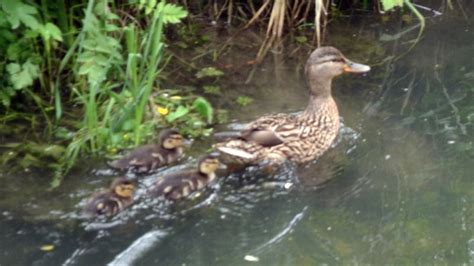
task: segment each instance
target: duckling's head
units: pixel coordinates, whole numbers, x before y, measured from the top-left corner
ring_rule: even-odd
[[[370,71],[370,67],[366,65],[354,62],[348,59],[337,49],[333,47],[328,46],[318,48],[312,52],[305,66],[305,72],[309,85],[310,85],[312,94],[325,94],[330,93],[330,83],[333,78],[346,72],[349,73],[364,73]]]
[[[160,135],[159,140],[163,148],[171,150],[172,149],[178,148],[183,146],[184,144],[184,139],[182,135],[176,130],[172,129],[167,129],[163,131],[162,131]]]
[[[111,199],[103,199],[96,203],[94,213],[95,216],[99,216],[104,215],[108,217],[112,216],[119,212],[119,208],[120,208],[117,202]]]
[[[209,175],[215,173],[220,164],[219,160],[218,159],[218,155],[214,154],[208,154],[200,159],[198,163],[199,171],[204,174]]]
[[[120,211],[120,203],[117,199],[113,197],[108,193],[101,193],[92,198],[92,199],[84,208],[82,212],[82,217],[88,219],[100,216],[105,216],[110,217],[114,215]]]
[[[117,178],[112,182],[111,187],[111,191],[119,197],[124,198],[129,198],[133,197],[135,190],[135,186],[134,182],[125,178]]]

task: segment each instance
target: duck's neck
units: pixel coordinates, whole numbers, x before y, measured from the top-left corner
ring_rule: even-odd
[[[335,104],[331,94],[331,87],[332,79],[308,79],[310,90],[310,97],[308,105],[305,111],[305,114],[308,115],[317,113],[321,108],[325,108],[328,104],[331,105]]]

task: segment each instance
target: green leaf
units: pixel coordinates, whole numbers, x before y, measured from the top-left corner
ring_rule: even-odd
[[[11,102],[11,95],[9,93],[5,91],[5,89],[4,87],[1,91],[0,89],[0,101],[2,102],[3,106],[8,107],[10,106]]]
[[[11,44],[10,44],[7,49],[7,58],[12,61],[16,61],[19,60],[22,50],[20,43],[16,42]]]
[[[217,110],[217,119],[218,123],[219,123],[223,124],[228,122],[229,120],[229,115],[227,110],[224,110],[220,109],[222,110]]]
[[[28,60],[21,68],[19,64],[13,63],[7,64],[7,70],[10,75],[10,79],[12,83],[17,90],[25,88],[32,85],[34,80],[39,77],[39,67],[33,64]]]
[[[19,64],[15,63],[11,63],[9,64],[8,64],[6,68],[7,70],[10,74],[11,75],[15,74],[21,71],[21,66]]]
[[[47,41],[51,38],[55,39],[54,40],[62,42],[63,41],[62,36],[62,34],[59,28],[55,25],[51,23],[47,23],[46,25],[40,27],[39,30],[44,39]]]
[[[0,4],[2,8],[6,14],[7,19],[12,26],[12,30],[18,28],[20,24],[20,22],[32,29],[37,29],[40,25],[37,19],[33,15],[37,13],[36,8],[30,5],[25,4],[19,0],[1,0]]]
[[[177,119],[184,116],[185,115],[189,113],[189,109],[185,107],[180,105],[177,109],[166,116],[166,120],[169,122],[172,122]]]
[[[200,114],[206,118],[208,124],[212,123],[213,117],[213,109],[211,105],[207,100],[202,97],[198,97],[193,103],[193,108],[197,110]]]
[[[179,23],[181,19],[187,16],[187,11],[183,9],[183,7],[172,4],[167,4],[163,1],[159,3],[157,7],[157,11],[161,13],[163,17],[163,21],[165,24],[168,23],[174,24]]]
[[[132,131],[135,125],[135,121],[132,119],[128,119],[130,120],[127,120],[123,123],[122,128],[123,131]]]
[[[148,0],[145,7],[145,14],[148,15],[152,12],[155,7],[157,3],[157,0]]]
[[[296,42],[303,44],[308,42],[306,41],[308,41],[306,36],[298,36],[296,37],[295,38]]]
[[[39,167],[43,165],[45,163],[37,157],[33,155],[29,154],[26,154],[19,162],[18,164],[22,167],[24,168],[35,167]]]
[[[405,0],[381,0],[384,11],[387,11],[392,9],[398,6],[398,7],[402,7],[403,5],[403,1]]]
[[[213,67],[208,67],[201,69],[196,75],[196,77],[200,79],[206,77],[218,77],[224,75],[224,72],[220,70]]]
[[[249,97],[245,96],[239,96],[236,100],[237,103],[242,106],[246,106],[252,103],[253,101],[253,99]]]
[[[218,86],[203,86],[204,92],[209,94],[220,95],[221,93],[220,87]]]

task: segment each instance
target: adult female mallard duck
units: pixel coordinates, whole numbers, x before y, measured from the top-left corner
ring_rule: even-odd
[[[209,154],[199,160],[197,169],[177,172],[161,177],[151,189],[150,194],[156,197],[163,197],[169,200],[177,200],[186,197],[193,192],[202,189],[216,178],[215,170],[219,167],[219,162],[216,155],[212,154]]]
[[[116,169],[123,170],[131,169],[138,173],[147,173],[165,165],[175,162],[183,155],[184,138],[179,133],[179,132],[173,129],[166,129],[160,133],[158,143],[146,145],[138,148],[132,151],[124,157],[109,163],[109,166]]]
[[[83,209],[83,213],[88,217],[95,217],[102,216],[111,217],[117,214],[121,211],[129,206],[133,203],[133,198],[135,190],[135,184],[131,181],[124,178],[116,178],[112,183],[109,190],[100,193],[93,196]]]
[[[314,50],[305,64],[305,73],[310,92],[309,103],[305,111],[298,115],[279,114],[262,117],[251,123],[235,137],[215,145],[218,150],[223,154],[222,158],[225,163],[250,164],[256,164],[263,160],[278,164],[288,160],[298,163],[304,163],[315,159],[323,154],[330,146],[338,133],[339,125],[339,112],[331,93],[331,84],[333,78],[345,72],[358,73],[364,73],[370,70],[369,66],[353,62],[348,59],[337,49],[333,47],[321,47]]]

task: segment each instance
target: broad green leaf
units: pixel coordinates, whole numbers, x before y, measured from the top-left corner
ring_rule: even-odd
[[[62,36],[62,34],[59,28],[55,25],[51,23],[47,23],[47,24],[41,27],[41,31],[43,36],[45,40],[50,40],[48,39],[53,38],[54,40],[62,42],[63,41]]]
[[[17,41],[17,36],[10,30],[7,28],[6,27],[2,29],[1,26],[1,22],[0,24],[0,38],[6,40],[4,41],[10,42],[10,43],[15,41],[16,39]],[[0,16],[2,15],[0,12]]]
[[[15,63],[12,63],[8,64],[6,68],[10,75],[16,74],[17,73],[21,71],[21,66],[19,64]]]
[[[206,118],[208,124],[212,123],[213,117],[213,109],[211,105],[207,100],[202,97],[198,97],[193,103],[193,108],[199,112],[202,116]]]
[[[162,12],[163,17],[163,21],[165,24],[168,23],[174,24],[179,23],[181,19],[187,16],[187,11],[183,9],[183,7],[172,4],[167,4],[163,1],[158,4],[157,9],[158,12]]]
[[[383,8],[386,11],[390,10],[398,6],[401,7],[403,6],[403,1],[405,0],[381,0]]]
[[[105,30],[108,32],[112,32],[119,31],[120,29],[119,27],[113,24],[106,24],[105,26]]]
[[[177,109],[166,116],[166,120],[169,122],[172,122],[177,119],[181,117],[182,117],[188,113],[189,113],[189,109],[185,107],[180,105]]]
[[[20,67],[20,65],[15,63],[11,63],[7,65],[7,70],[10,75],[10,79],[12,83],[17,90],[25,88],[32,85],[34,80],[39,76],[39,67],[33,64],[29,61],[28,61]]]
[[[196,75],[196,77],[200,79],[206,77],[218,77],[224,75],[224,72],[220,70],[213,67],[208,67],[201,69]]]
[[[12,30],[18,28],[20,24],[20,22],[32,29],[37,29],[40,25],[37,19],[33,15],[37,14],[36,8],[30,5],[25,4],[19,0],[0,0],[0,4],[2,8],[6,14],[7,19],[12,26]]]
[[[0,90],[0,101],[2,102],[3,106],[8,107],[10,106],[11,102],[11,96],[5,91],[5,87],[4,89]]]
[[[129,131],[133,130],[133,129],[135,125],[135,121],[132,119],[128,119],[130,120],[127,120],[123,123],[122,128],[123,131]]]

